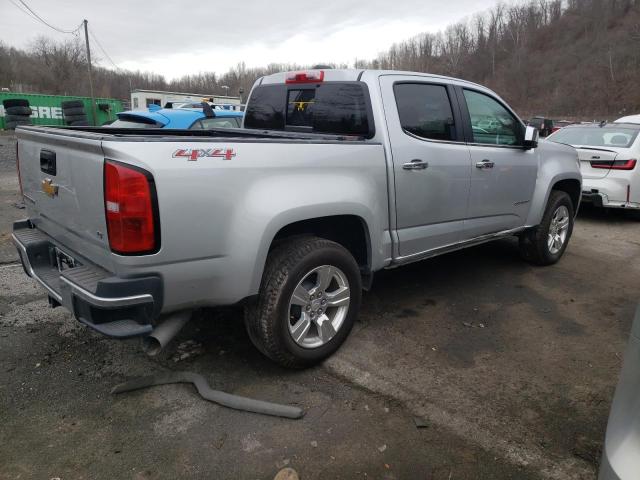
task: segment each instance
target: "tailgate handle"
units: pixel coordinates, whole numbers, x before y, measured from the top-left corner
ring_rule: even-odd
[[[55,176],[57,168],[56,167],[56,153],[52,151],[46,150],[41,150],[40,155],[40,168],[42,172],[51,175]]]

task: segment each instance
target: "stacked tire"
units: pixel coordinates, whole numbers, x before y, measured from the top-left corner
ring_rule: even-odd
[[[72,100],[70,101],[65,101],[61,103],[63,117],[65,125],[72,126],[88,126],[89,124],[83,101],[77,100]]]
[[[28,100],[24,99],[7,99],[2,101],[5,112],[5,129],[13,130],[20,125],[31,125],[32,123],[30,117],[32,113],[32,109],[30,108]]]

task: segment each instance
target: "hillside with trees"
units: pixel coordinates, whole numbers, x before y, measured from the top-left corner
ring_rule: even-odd
[[[498,92],[523,116],[535,114],[580,118],[612,118],[625,114],[640,112],[640,0],[540,0],[529,3],[501,4],[483,14],[450,26],[444,32],[423,34],[397,43],[374,59],[357,61],[355,67],[409,70],[449,75],[484,84]],[[88,95],[86,58],[83,44],[76,41],[57,43],[45,38],[37,38],[28,50],[20,50],[0,44],[0,87],[8,87],[15,91],[31,91],[40,93]],[[231,95],[243,88],[247,93],[255,79],[263,75],[300,66],[274,64],[261,68],[246,68],[241,61],[237,67],[223,74],[203,72],[169,81],[158,74],[107,69],[100,67],[94,69],[95,96],[129,99],[130,88],[139,88],[223,94],[227,85]]]

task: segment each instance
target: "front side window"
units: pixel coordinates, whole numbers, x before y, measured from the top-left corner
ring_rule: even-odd
[[[394,90],[401,126],[407,132],[426,139],[456,141],[457,134],[451,105],[446,87],[441,85],[402,83],[394,85]]]
[[[487,95],[470,90],[465,89],[464,94],[470,118],[474,143],[498,145],[519,145],[521,142],[522,130],[522,126],[510,112],[496,100]]]

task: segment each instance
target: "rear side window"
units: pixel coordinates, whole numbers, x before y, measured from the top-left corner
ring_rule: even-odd
[[[329,82],[306,86],[290,85],[270,85],[255,87],[246,110],[244,124],[245,128],[295,131],[344,135],[373,136],[373,124],[371,117],[366,86],[360,82]]]
[[[256,87],[252,92],[245,114],[244,127],[249,128],[272,130],[283,130],[285,123],[286,87],[278,85],[271,85]]]
[[[451,103],[445,86],[439,85],[415,83],[402,83],[394,85],[394,90],[401,126],[407,132],[426,139],[441,140],[456,140],[457,136]]]

